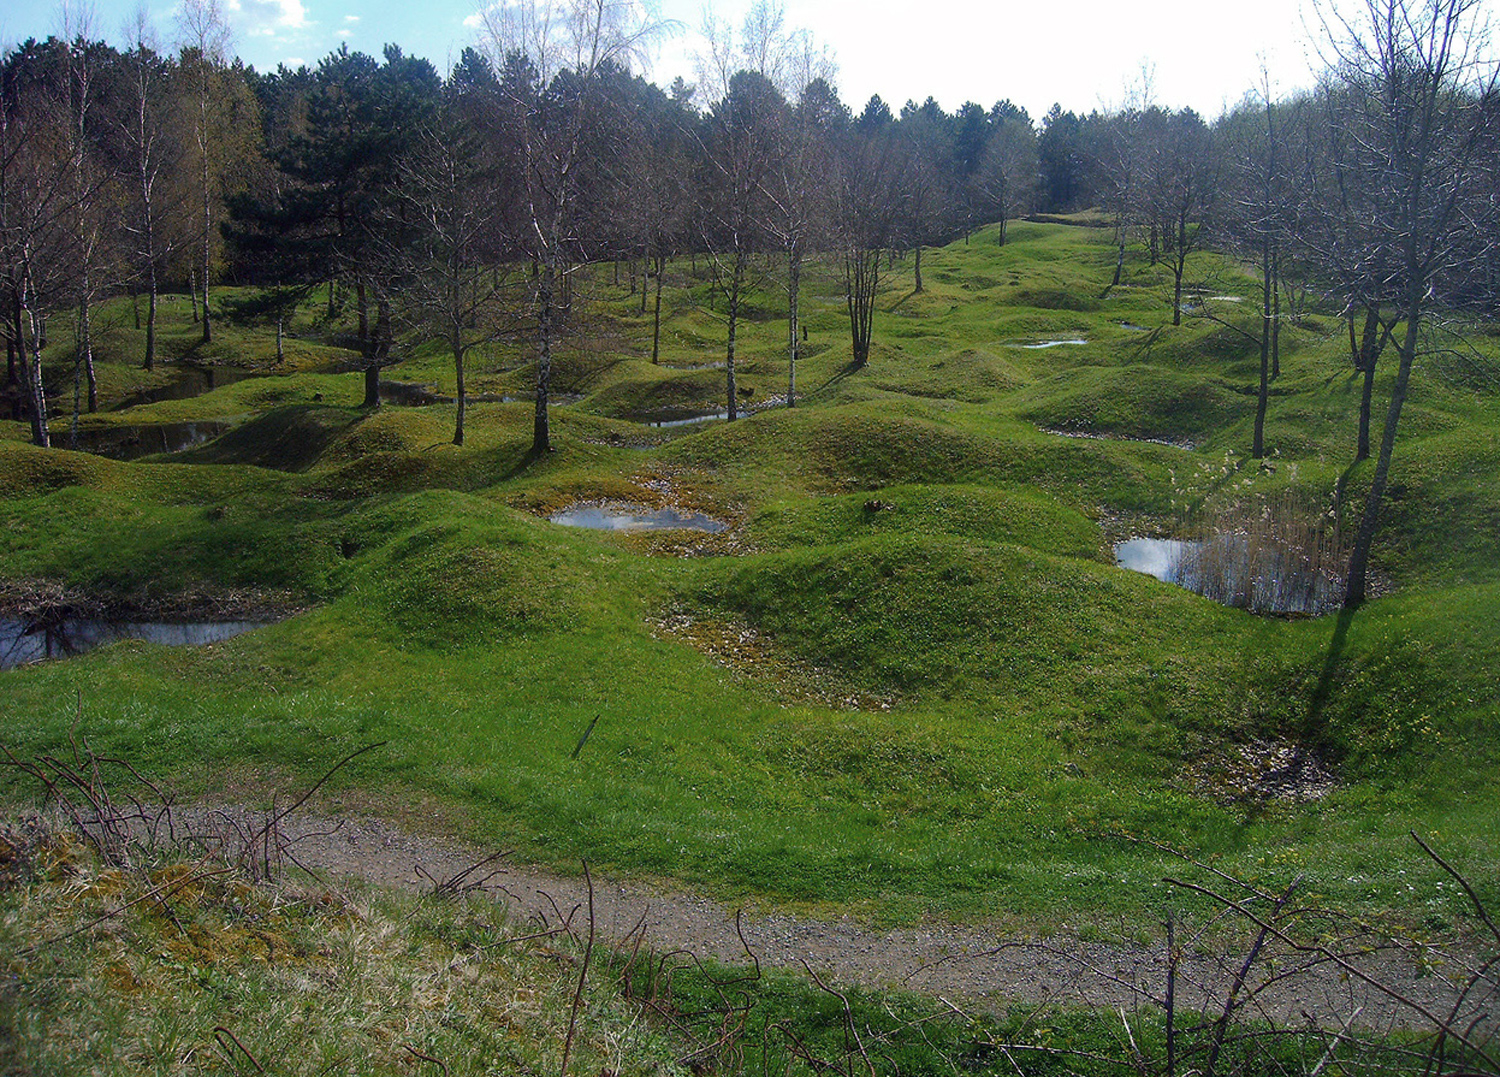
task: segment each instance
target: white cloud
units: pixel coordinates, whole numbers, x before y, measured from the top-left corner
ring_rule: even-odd
[[[352,37],[352,31],[347,29],[343,29],[335,32],[335,36],[342,39],[348,39]]]
[[[273,35],[284,31],[305,29],[308,25],[305,9],[301,0],[230,0],[229,10],[237,16],[236,21],[245,32],[251,35]]]
[[[343,18],[344,23],[349,24],[357,23],[361,21],[361,16],[357,15],[345,15]]]

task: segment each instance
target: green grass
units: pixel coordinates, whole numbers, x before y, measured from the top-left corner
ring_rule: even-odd
[[[128,464],[26,446],[19,423],[0,429],[0,562],[7,580],[47,579],[148,607],[179,595],[261,590],[308,613],[198,652],[126,643],[77,659],[0,675],[8,707],[0,740],[23,755],[63,745],[81,691],[88,736],[199,797],[287,788],[363,742],[389,743],[332,784],[332,797],[468,836],[507,841],[537,861],[670,877],[717,892],[909,920],[932,912],[1052,927],[1106,914],[1153,921],[1169,859],[1136,838],[1170,843],[1250,875],[1298,861],[1319,893],[1356,908],[1441,917],[1453,909],[1407,909],[1398,870],[1413,826],[1481,863],[1497,853],[1496,722],[1500,659],[1500,475],[1492,334],[1476,333],[1473,357],[1419,363],[1375,566],[1395,590],[1347,619],[1261,620],[1111,566],[1111,541],[1293,496],[1356,519],[1371,465],[1348,471],[1358,399],[1338,321],[1324,313],[1289,331],[1266,427],[1274,471],[1247,460],[1257,353],[1242,333],[1199,317],[1171,327],[1166,278],[1135,251],[1122,287],[1107,289],[1116,254],[1105,231],[1023,221],[1003,248],[992,230],[924,255],[925,291],[913,293],[910,261],[898,263],[879,301],[870,366],[851,372],[837,274],[810,267],[799,405],[699,429],[648,431],[623,416],[721,401],[723,372],[672,369],[722,359],[722,325],[687,263],[670,270],[660,368],[649,363],[649,322],[604,267],[579,276],[578,317],[558,359],[559,386],[583,398],[553,410],[556,453],[532,459],[528,403],[474,404],[464,447],[452,446],[452,405],[359,412],[362,377],[322,342],[351,328],[316,305],[294,319],[298,350],[286,373],[92,420],[233,418],[233,432],[186,455]],[[723,540],[615,536],[556,528],[539,517],[572,500],[638,500],[703,508],[736,526]],[[1222,793],[1245,745],[1263,740],[1308,746],[1340,780],[1328,798],[1307,803],[1229,801]],[[741,343],[742,381],[762,397],[784,389],[787,371],[775,275],[755,282]],[[118,303],[117,328],[98,351],[106,405],[138,382],[135,333]],[[522,342],[502,342],[474,362],[475,392],[523,391],[533,373]],[[442,350],[408,341],[390,377],[453,389]],[[266,367],[267,329],[225,325],[209,358]],[[1249,294],[1253,285],[1229,259],[1199,258],[1204,294]],[[190,341],[185,305],[169,305],[165,339]],[[1021,343],[1078,337],[1087,345],[1026,350]],[[569,753],[595,716],[599,725],[577,761]],[[698,637],[661,628],[676,616],[699,626]],[[710,656],[689,642],[730,641]]]

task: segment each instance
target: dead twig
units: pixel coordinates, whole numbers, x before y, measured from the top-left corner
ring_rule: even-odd
[[[228,1060],[233,1064],[234,1056],[224,1042],[225,1036],[245,1056],[259,1073],[265,1073],[264,1068],[232,1031],[225,1026],[215,1026],[213,1031],[216,1040]]]
[[[409,1044],[403,1044],[403,1049],[418,1059],[440,1067],[445,1077],[448,1077],[450,1072],[447,1064],[438,1058],[425,1054]]]
[[[587,862],[585,859],[582,863],[587,890],[588,926],[588,936],[578,982],[572,1003],[560,1070],[560,1077],[566,1077],[570,1056],[575,1035],[578,1015],[582,1004],[584,990],[594,946],[596,924],[595,919],[593,886]]]

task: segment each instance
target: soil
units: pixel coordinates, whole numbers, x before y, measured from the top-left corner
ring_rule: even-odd
[[[1058,1004],[1132,1008],[1165,998],[1168,964],[1165,942],[1136,946],[1056,936],[1045,939],[1009,936],[990,926],[937,921],[892,930],[871,926],[849,916],[823,920],[780,911],[743,912],[709,898],[659,883],[593,878],[594,923],[602,939],[618,942],[644,927],[647,949],[680,950],[734,964],[749,964],[746,947],[764,967],[804,973],[804,965],[826,981],[875,990],[901,988],[961,1004],[997,1010]],[[1460,945],[1414,952],[1391,946],[1349,957],[1347,966],[1308,958],[1272,941],[1260,953],[1239,994],[1250,1013],[1284,1024],[1344,1028],[1348,1022],[1371,1028],[1431,1027],[1422,1010],[1446,1016],[1454,1006],[1467,969],[1478,963],[1473,946]],[[330,886],[349,876],[384,887],[423,891],[464,872],[494,853],[408,832],[380,818],[350,816],[332,818],[297,814],[280,823],[288,852]],[[489,877],[483,887],[514,920],[551,928],[570,916],[576,931],[586,926],[589,892],[584,880],[500,859],[466,876],[469,883]],[[1188,952],[1180,943],[1175,989],[1178,1009],[1216,1017],[1245,961],[1245,952]],[[1493,976],[1461,1010],[1469,1015],[1489,1009],[1475,1030],[1492,1036],[1497,1029]],[[227,833],[229,813],[219,809],[191,822]],[[255,815],[239,812],[241,831]]]

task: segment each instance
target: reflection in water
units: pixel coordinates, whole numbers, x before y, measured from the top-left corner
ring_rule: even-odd
[[[1142,572],[1227,605],[1260,613],[1291,614],[1321,614],[1340,607],[1345,589],[1339,561],[1320,556],[1320,551],[1255,533],[1229,532],[1214,534],[1204,541],[1134,538],[1115,546],[1116,561],[1121,567]]]
[[[123,639],[138,639],[165,645],[200,645],[218,642],[271,623],[262,621],[194,622],[166,623],[154,622],[113,622],[93,620],[66,620],[51,624],[40,624],[16,619],[0,619],[0,671],[45,659],[71,657],[100,646]]]
[[[172,380],[165,385],[141,390],[125,398],[113,409],[117,411],[132,407],[161,401],[191,399],[221,387],[235,383],[257,375],[253,372],[231,367],[202,367],[185,365],[170,367],[174,375]]]
[[[1130,570],[1144,573],[1167,582],[1177,582],[1178,569],[1186,553],[1199,544],[1177,540],[1142,538],[1133,538],[1115,546],[1116,561],[1119,566]]]
[[[1087,339],[1077,338],[1072,338],[1029,343],[1017,345],[1022,348],[1031,350],[1046,349],[1061,346],[1079,346],[1088,344]]]
[[[118,425],[78,431],[77,446],[79,450],[120,460],[130,460],[149,455],[178,452],[206,442],[226,432],[232,424],[221,420],[205,420],[193,422]],[[56,443],[65,443],[60,437]]]
[[[724,522],[700,513],[683,513],[673,508],[651,508],[637,503],[576,504],[549,517],[551,522],[562,525],[602,530],[629,531],[684,529],[716,533],[726,530],[728,525]]]
[[[728,415],[727,409],[714,411],[687,413],[676,411],[641,412],[625,416],[628,420],[659,428],[665,428],[704,423],[717,420],[727,419]],[[740,415],[746,415],[749,411],[741,410]]]

